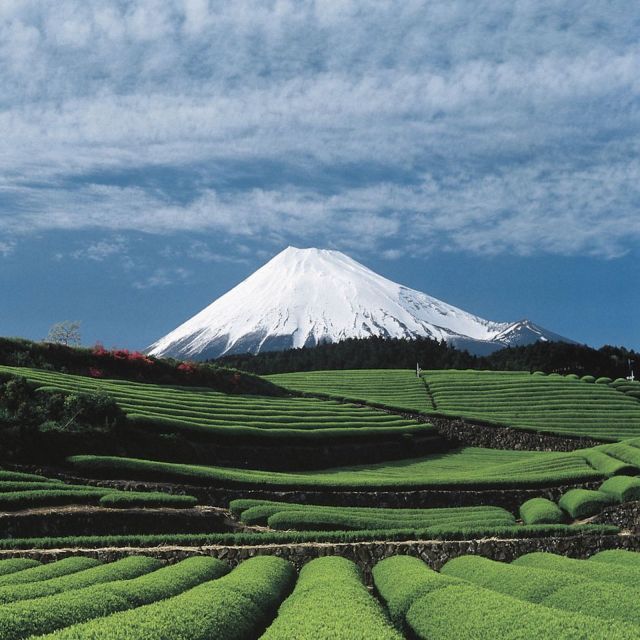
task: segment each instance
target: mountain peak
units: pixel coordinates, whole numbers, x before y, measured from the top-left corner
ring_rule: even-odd
[[[288,246],[245,280],[173,331],[149,347],[150,354],[187,359],[210,359],[226,354],[263,351],[315,345],[324,342],[335,342],[348,338],[364,338],[372,336],[403,338],[429,337],[457,344],[472,351],[484,352],[513,344],[524,344],[537,340],[562,339],[527,321],[500,323],[483,319],[432,297],[389,280],[337,250]]]

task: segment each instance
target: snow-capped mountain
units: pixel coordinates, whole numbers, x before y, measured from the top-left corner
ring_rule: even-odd
[[[510,323],[485,320],[416,290],[398,284],[379,275],[339,251],[288,247],[234,288],[148,348],[149,354],[193,360],[211,359],[226,354],[278,350],[373,336],[404,338],[429,337],[446,341],[475,353],[487,353],[506,346],[528,344],[538,340],[569,341],[526,320]]]

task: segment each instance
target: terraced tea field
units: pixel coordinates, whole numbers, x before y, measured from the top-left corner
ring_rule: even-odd
[[[277,384],[298,391],[322,394],[428,414],[463,418],[536,431],[573,436],[584,436],[606,441],[614,441],[640,436],[640,403],[636,397],[626,392],[635,389],[635,383],[598,384],[568,376],[531,374],[527,372],[464,371],[454,370],[423,371],[421,380],[410,370],[356,370],[351,371],[323,371],[272,375],[264,377]]]
[[[339,640],[402,640],[405,636],[420,640],[445,640],[467,638],[539,638],[543,640],[598,638],[640,638],[640,554],[626,551],[603,551],[586,560],[574,560],[544,552],[524,555],[510,564],[467,555],[449,560],[438,573],[413,556],[393,556],[373,565],[374,593],[366,588],[361,569],[347,558],[331,556],[309,560],[298,574],[287,560],[269,555],[250,558],[234,568],[215,558],[198,555],[169,566],[151,557],[131,556],[107,564],[86,558],[69,558],[45,564],[25,559],[0,561],[0,637],[9,640],[39,637],[48,640],[169,640],[173,639],[208,640],[213,637],[228,640]]]
[[[0,639],[5,640],[200,640],[369,640],[550,639],[640,638],[640,554],[620,550],[597,553],[587,561],[545,553],[526,553],[532,549],[584,551],[619,545],[640,546],[640,528],[634,515],[640,495],[640,403],[620,381],[610,384],[520,373],[426,371],[421,379],[408,371],[320,372],[269,377],[290,389],[326,397],[236,395],[198,388],[163,386],[124,380],[105,380],[19,367],[0,367],[0,371],[24,376],[45,392],[104,392],[114,398],[134,425],[167,434],[228,436],[246,447],[245,435],[271,442],[283,458],[283,466],[253,468],[218,459],[217,444],[205,450],[207,464],[182,464],[165,448],[165,460],[93,454],[61,457],[52,468],[14,466],[0,471],[0,518],[9,533],[0,539],[0,557],[23,554],[32,557],[0,560]],[[433,426],[404,418],[406,412],[458,417],[556,434],[584,435],[609,441],[599,446],[566,452],[459,447],[428,455],[312,470],[315,465],[284,465],[292,441],[303,440],[333,456],[354,441],[371,446],[378,434],[437,434]],[[500,558],[516,558],[511,564],[468,554],[470,550]],[[43,533],[27,526],[33,515],[43,518]],[[431,559],[440,570],[436,572],[415,555]],[[410,452],[415,440],[408,436],[402,446]],[[554,440],[561,446],[575,447],[575,441]]]
[[[396,434],[436,434],[431,426],[393,415],[344,403],[297,397],[279,398],[262,396],[225,394],[207,389],[184,387],[174,387],[119,380],[104,380],[27,368],[0,366],[0,371],[22,376],[40,385],[44,389],[74,392],[91,392],[102,391],[113,397],[133,422],[158,428],[211,435],[248,436],[270,439],[291,438],[310,440],[326,438],[365,438]]]
[[[604,551],[587,560],[574,560],[548,553],[535,553],[522,556],[511,564],[493,561],[477,556],[465,556],[448,561],[438,574],[416,558],[398,556],[384,560],[375,566],[373,572],[376,587],[387,608],[390,617],[399,627],[408,629],[414,638],[445,640],[463,638],[540,638],[545,639],[568,638],[640,638],[640,592],[637,587],[640,571],[638,564],[639,554],[622,551]]]
[[[425,371],[423,375],[434,400],[437,412],[445,415],[462,417],[539,431],[572,436],[587,436],[606,441],[614,441],[640,436],[640,402],[606,384],[596,384],[561,376],[547,376],[516,372],[450,371]]]
[[[475,488],[544,486],[602,479],[607,475],[587,462],[592,450],[568,453],[497,450],[468,447],[454,451],[412,459],[349,467],[332,468],[320,471],[283,472],[239,469],[224,467],[179,464],[108,456],[75,456],[69,460],[78,472],[124,478],[128,473],[137,477],[162,478],[184,483],[216,484],[281,488],[374,489],[386,490],[440,488],[471,489]],[[603,454],[603,458],[608,461],[609,457]]]
[[[274,383],[289,389],[302,392],[323,394],[355,401],[360,401],[419,412],[428,412],[433,410],[434,406],[426,390],[424,380],[416,376],[415,372],[404,370],[340,370],[338,371],[317,371],[268,375],[264,377]]]
[[[0,469],[0,512],[78,505],[94,505],[107,508],[154,507],[186,508],[195,506],[198,502],[193,496],[173,495],[164,493],[121,491],[111,488],[90,486],[79,484],[70,484],[36,474],[22,473]]]

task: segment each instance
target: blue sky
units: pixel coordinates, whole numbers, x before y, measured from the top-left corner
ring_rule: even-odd
[[[16,0],[0,4],[0,291],[0,334],[42,338],[51,324],[62,319],[81,319],[86,344],[101,340],[108,346],[144,347],[227,290],[288,244],[341,249],[384,275],[492,320],[516,320],[526,316],[554,331],[596,346],[608,343],[640,348],[638,266],[640,245],[640,9],[628,2],[524,0],[505,2],[475,0],[274,2],[179,0]]]

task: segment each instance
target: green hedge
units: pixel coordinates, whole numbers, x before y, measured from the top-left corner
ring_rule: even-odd
[[[485,423],[510,426],[536,432],[547,432],[576,437],[591,437],[606,441],[620,440],[640,434],[640,407],[632,400],[606,384],[588,385],[567,377],[553,376],[535,376],[522,372],[469,372],[449,370],[445,371],[425,371],[424,375],[436,405],[438,415],[465,418]]]
[[[565,516],[563,512],[556,503],[548,499],[539,497],[531,499],[522,504],[519,510],[520,516],[525,524],[559,524],[565,521]]]
[[[9,471],[0,469],[0,481],[37,482],[46,483],[50,484],[58,482],[39,475],[20,472]]]
[[[422,596],[437,589],[460,583],[460,581],[432,570],[421,560],[415,557],[407,556],[392,556],[379,562],[373,567],[372,574],[375,587],[386,605],[390,617],[397,626],[401,627],[407,613],[413,602]]]
[[[265,640],[281,640],[285,638],[307,638],[317,640],[334,640],[338,638],[366,638],[370,640],[401,640],[402,636],[392,626],[379,604],[368,591],[362,582],[359,568],[351,561],[338,557],[326,557],[310,561],[302,569],[295,589],[280,608],[276,619],[261,638]]]
[[[610,620],[618,620],[640,625],[640,589],[608,582],[600,582],[570,571],[562,572],[496,562],[477,556],[465,556],[449,561],[442,569],[443,573],[466,580],[483,587],[520,599],[550,607]],[[587,560],[574,561],[585,564]]]
[[[265,556],[247,560],[227,575],[205,583],[159,602],[74,626],[50,636],[45,636],[43,640],[136,640],[210,640],[214,638],[222,640],[252,640],[258,637],[295,580],[295,572],[290,564],[280,558]]]
[[[0,560],[0,576],[2,576],[18,572],[28,569],[40,566],[41,564],[39,561],[27,558],[17,558],[13,559]]]
[[[82,504],[97,505],[102,497],[114,490],[93,488],[80,488],[82,489],[71,490],[67,489],[61,490],[46,490],[24,491],[0,493],[0,510],[10,511],[49,506],[57,506],[75,504]]]
[[[611,384],[612,380],[611,378],[604,376],[602,377],[598,377],[595,381],[596,384]]]
[[[589,561],[604,563],[610,563],[616,565],[620,565],[627,568],[635,567],[640,569],[640,553],[636,552],[619,549],[612,549],[599,552],[590,557]]]
[[[585,535],[613,535],[619,532],[618,527],[611,525],[589,525],[517,525],[509,527],[488,527],[482,530],[466,528],[431,527],[425,530],[408,529],[396,530],[334,531],[280,531],[247,533],[181,534],[163,534],[141,535],[47,537],[14,539],[0,539],[0,549],[48,549],[76,547],[91,548],[120,547],[138,547],[142,548],[168,545],[189,546],[223,545],[242,546],[251,546],[322,542],[341,543],[376,541],[391,541],[449,539],[461,540],[487,537],[514,538],[541,537],[569,537]]]
[[[255,500],[249,502],[247,509],[240,508],[244,501],[232,501],[230,508],[240,514],[240,520],[247,525],[263,525],[268,524],[271,528],[279,530],[291,529],[296,530],[327,530],[404,529],[425,529],[435,526],[447,526],[451,527],[472,525],[485,526],[510,526],[515,524],[515,517],[503,508],[490,506],[419,509],[370,508],[362,507],[337,507]]]
[[[187,495],[175,495],[158,492],[142,492],[124,491],[126,492],[110,493],[102,497],[99,502],[100,506],[115,508],[125,508],[142,507],[151,508],[155,507],[178,508],[191,508],[197,505],[197,498]]]
[[[551,593],[559,588],[578,583],[584,583],[585,579],[570,573],[563,574],[553,571],[532,568],[494,561],[480,556],[467,555],[450,560],[442,567],[441,572],[445,575],[469,582],[516,598],[536,603],[540,603]]]
[[[504,516],[491,518],[475,518],[471,516],[466,519],[456,517],[436,519],[420,516],[403,518],[399,516],[389,518],[373,515],[368,517],[364,516],[317,511],[308,512],[302,511],[282,511],[274,514],[267,519],[268,527],[277,530],[314,531],[325,530],[350,530],[355,531],[376,529],[380,530],[387,529],[392,530],[413,528],[417,530],[433,530],[441,528],[452,531],[456,530],[475,531],[483,532],[494,528],[514,526],[514,517],[507,512]]]
[[[0,496],[4,494],[11,493],[29,491],[48,491],[52,490],[56,491],[71,490],[78,490],[78,485],[67,485],[60,482],[45,482],[47,483],[30,481],[0,481]]]
[[[617,566],[600,562],[587,562],[544,552],[534,552],[520,557],[513,561],[512,565],[530,567],[536,569],[545,569],[565,573],[574,573],[581,577],[591,580],[616,583],[631,588],[637,588],[640,580],[640,570],[636,567]]]
[[[605,494],[615,501],[620,503],[632,501],[640,500],[640,478],[627,476],[617,476],[607,480],[599,487],[599,491]]]
[[[640,472],[640,468],[632,464],[623,461],[609,455],[600,449],[592,448],[594,449],[587,449],[579,450],[579,454],[592,466],[601,473],[607,476],[619,474],[635,474]]]
[[[626,623],[602,619],[566,611],[561,612],[472,585],[451,585],[427,594],[416,600],[408,611],[406,620],[418,640],[459,640],[463,638],[512,640],[534,639],[541,640],[583,640],[587,639],[621,640],[640,636],[640,627]]]
[[[613,499],[609,496],[601,492],[583,489],[571,489],[561,496],[558,503],[561,509],[567,512],[571,517],[575,519],[587,517],[597,514],[603,509],[613,503]]]
[[[581,482],[603,478],[603,474],[590,466],[580,452],[568,453],[491,450],[468,447],[448,454],[428,456],[421,458],[314,471],[282,472],[184,464],[111,456],[72,456],[67,461],[84,473],[113,477],[133,476],[183,483],[194,483],[219,486],[307,488],[346,488],[353,490],[364,488],[371,490],[429,488],[501,488],[553,486],[565,482]]]
[[[163,600],[203,582],[218,577],[228,569],[225,564],[211,558],[195,557],[137,578],[98,585],[40,598],[7,604],[0,608],[0,637],[4,640],[18,640],[34,635],[40,635],[73,625],[159,600]],[[81,632],[77,637],[87,639]]]
[[[78,571],[71,574],[30,583],[4,586],[0,587],[0,605],[16,601],[43,597],[107,582],[135,578],[160,568],[163,564],[158,560],[142,556],[132,556],[118,561]]]
[[[82,557],[70,557],[61,560],[35,566],[15,573],[7,574],[0,576],[0,587],[7,585],[16,585],[35,582],[64,576],[95,567],[101,564],[98,560],[92,558]],[[10,548],[12,539],[2,541]]]

